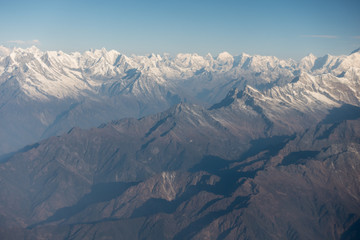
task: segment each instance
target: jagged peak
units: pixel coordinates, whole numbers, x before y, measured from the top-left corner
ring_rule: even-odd
[[[42,51],[38,48],[36,46],[32,46],[28,48],[23,49],[25,48],[18,48],[16,47],[11,50],[10,55],[17,55],[20,54],[18,55],[30,54],[28,53],[35,55],[41,55],[42,53]]]
[[[26,49],[27,50],[33,52],[41,52],[41,50],[37,47],[34,45]]]
[[[314,61],[318,58],[313,54],[311,53],[301,59],[300,62],[309,61]]]
[[[152,54],[148,55],[148,59],[155,61],[161,61],[163,59],[161,55],[160,54],[150,53]]]
[[[214,59],[212,55],[209,53],[207,53],[205,57],[205,58],[209,60],[213,60]]]
[[[247,58],[251,57],[251,55],[244,52],[240,54],[240,57],[243,58]]]
[[[314,59],[318,58],[312,53],[309,54],[303,58],[309,58]]]
[[[221,108],[229,106],[237,99],[250,98],[254,98],[254,97],[258,98],[262,96],[261,92],[254,88],[248,85],[246,85],[244,89],[245,90],[239,90],[238,88],[234,88],[230,90],[224,99],[218,103],[215,104],[208,109],[211,110],[212,110]]]
[[[305,69],[309,70],[313,67],[315,62],[317,58],[316,56],[311,53],[310,54],[304,57],[300,60],[299,67],[301,68],[305,68]]]

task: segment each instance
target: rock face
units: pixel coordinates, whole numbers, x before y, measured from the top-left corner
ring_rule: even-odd
[[[359,68],[354,64],[340,77],[334,75],[350,56],[335,61],[331,56],[321,60],[310,58],[301,67],[323,72],[330,68],[335,70],[317,75],[302,73],[290,82],[262,89],[249,86],[229,91],[225,98],[208,108],[192,104],[180,103],[163,112],[137,119],[129,118],[111,122],[88,130],[73,128],[66,134],[49,138],[2,158],[0,166],[0,235],[2,239],[346,239],[356,239],[360,237],[360,135]],[[239,61],[226,54],[222,54],[216,59],[224,65]],[[187,56],[178,56],[180,63],[188,67]]]

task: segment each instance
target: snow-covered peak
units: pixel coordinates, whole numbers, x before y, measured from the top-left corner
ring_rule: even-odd
[[[208,61],[207,61],[201,56],[197,54],[192,54],[186,53],[188,54],[184,54],[180,53],[182,54],[177,54],[174,60],[175,65],[176,65],[182,68],[188,68],[192,70],[197,70],[208,65]]]
[[[215,61],[213,63],[213,68],[215,71],[226,72],[230,70],[233,66],[234,61],[234,57],[230,54],[227,52],[222,52],[217,56]]]
[[[348,78],[352,74],[357,74],[358,70],[354,69],[360,67],[360,53],[356,52],[348,56],[335,57],[330,55],[318,58],[311,54],[307,56],[297,63],[292,60],[283,60],[270,56],[251,55],[244,53],[235,57],[227,52],[221,53],[215,58],[209,54],[202,56],[195,53],[181,53],[173,57],[165,55],[153,54],[143,56],[135,55],[127,56],[114,50],[108,51],[104,48],[99,50],[92,50],[82,53],[76,52],[68,54],[60,51],[51,51],[41,52],[36,46],[26,49],[16,48],[11,50],[1,46],[0,51],[7,56],[2,58],[0,62],[0,75],[4,73],[15,75],[20,72],[25,75],[23,81],[28,88],[32,88],[43,93],[53,93],[58,96],[66,96],[79,93],[85,89],[97,92],[99,88],[106,89],[111,88],[112,93],[122,91],[128,87],[133,92],[141,94],[145,91],[149,91],[157,85],[176,88],[179,84],[183,87],[193,88],[193,96],[211,95],[208,90],[221,86],[227,86],[221,91],[223,95],[234,86],[242,89],[245,85],[258,86],[262,89],[269,88],[274,85],[281,86],[294,80],[301,73],[308,73],[312,75],[331,74],[340,78]],[[306,80],[305,75],[299,77],[301,81]],[[55,94],[64,90],[66,94]],[[220,98],[214,94],[212,98]],[[51,92],[47,87],[51,85]],[[203,91],[201,95],[198,91]],[[117,90],[112,89],[116,86]]]
[[[225,51],[225,52],[220,53],[217,57],[216,60],[223,63],[230,63],[230,62],[232,63],[234,59],[232,55]]]
[[[38,48],[36,46],[32,46],[30,47],[25,49],[21,48],[13,48],[11,54],[14,55],[31,56],[32,55],[37,57],[42,55],[42,51]]]
[[[207,53],[205,57],[206,60],[210,61],[214,60],[213,56],[209,53]]]
[[[256,55],[252,56],[245,54],[243,54],[239,60],[239,66],[244,69],[249,70],[260,73],[261,72],[265,72],[272,71],[277,67],[281,67],[280,62],[280,60],[275,57],[271,56],[266,56]],[[289,65],[291,64],[286,64]]]
[[[32,46],[26,49],[27,51],[32,53],[35,54],[41,54],[42,52],[40,49],[35,46]]]
[[[300,60],[299,67],[302,69],[309,70],[313,68],[316,58],[316,56],[311,53],[310,54],[306,56]]]
[[[345,75],[347,72],[355,68],[360,69],[360,52],[356,52],[350,55],[338,58],[337,62],[333,68],[332,71],[334,74],[334,75],[341,76]]]

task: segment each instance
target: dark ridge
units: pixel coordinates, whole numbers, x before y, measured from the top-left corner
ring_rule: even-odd
[[[10,158],[19,153],[23,153],[31,150],[32,149],[36,148],[41,145],[39,143],[35,143],[35,144],[25,146],[25,147],[17,151],[6,154],[0,156],[0,163],[4,163],[8,161]]]
[[[240,160],[241,161],[245,160],[250,157],[252,157],[264,151],[267,151],[265,157],[269,158],[276,155],[288,142],[294,139],[295,139],[296,135],[295,134],[290,136],[286,135],[279,136],[275,136],[268,138],[262,138],[250,141],[251,146],[246,152],[241,155]]]
[[[244,167],[252,164],[255,162],[260,161],[267,160],[276,155],[277,155],[280,150],[285,147],[288,142],[296,138],[296,134],[289,136],[286,135],[282,136],[275,136],[268,138],[264,138],[253,140],[250,143],[251,145],[249,149],[241,155],[239,159],[235,160],[228,160],[220,158],[216,156],[204,156],[202,160],[197,164],[192,167],[189,171],[191,172],[204,171],[217,175],[221,175],[223,171],[230,171],[229,168],[230,164],[237,162],[241,162],[262,152],[265,152],[262,158],[249,162],[244,163],[239,165],[233,169],[237,171]]]
[[[251,146],[246,152],[242,154],[239,160],[233,162],[242,162],[246,160],[247,158],[255,156],[258,154],[263,152],[263,154],[260,158],[242,163],[233,168],[238,171],[240,170],[247,166],[251,165],[257,162],[266,161],[270,160],[270,158],[278,154],[279,151],[283,148],[284,148],[287,143],[292,140],[296,138],[296,134],[289,136],[276,136],[269,138],[264,138],[251,141]],[[262,169],[258,169],[257,171],[261,170]]]
[[[122,78],[125,79],[138,78],[141,74],[137,69],[133,68],[134,69],[130,69],[125,72],[126,74],[126,76]]]
[[[206,203],[198,212],[199,215],[206,210],[211,206],[223,198],[217,198],[215,199],[214,199]]]
[[[231,105],[234,101],[235,99],[235,95],[234,97],[236,89],[232,89],[227,95],[221,102],[215,104],[208,109],[208,110],[212,110],[217,109]]]
[[[166,121],[169,117],[170,116],[166,116],[165,118],[159,120],[154,126],[149,129],[149,130],[145,135],[145,137],[147,137],[153,132],[160,126],[164,123],[166,122]]]
[[[118,55],[113,65],[114,66],[118,66],[122,56],[122,54],[121,54],[119,55]]]
[[[143,204],[143,205],[138,208],[134,210],[131,217],[133,218],[151,216],[160,213],[165,213],[169,214],[175,212],[179,204],[178,205],[178,200],[171,201],[167,201],[166,199],[157,198],[153,198],[148,200]]]
[[[6,162],[18,152],[10,152],[12,153],[5,154],[0,156],[0,163],[4,163]]]
[[[66,133],[69,134],[71,133],[77,129],[80,129],[77,127],[73,127]]]
[[[350,53],[350,55],[355,53],[360,52],[360,48],[359,48],[355,50]]]
[[[251,63],[251,59],[252,60],[249,56],[249,58],[247,58],[243,65],[240,67],[243,69],[249,69],[249,67]]]
[[[338,78],[341,78],[345,76],[345,72],[344,70],[341,74],[337,75]]]
[[[153,138],[151,139],[141,146],[141,150],[142,150],[146,149],[148,145],[154,141],[155,141],[156,138]]]
[[[208,213],[208,214],[193,222],[177,234],[175,235],[173,239],[175,240],[186,239],[191,239],[204,228],[207,226],[216,219],[229,213],[236,209],[246,208],[248,205],[248,201],[250,200],[250,196],[238,196],[226,209]]]
[[[343,240],[356,240],[360,239],[360,219],[354,223],[342,234],[340,239]]]
[[[160,137],[164,137],[165,136],[171,131],[175,128],[176,124],[176,122],[174,122],[173,126],[168,130],[160,134]]]
[[[338,108],[334,108],[329,111],[329,113],[321,123],[326,124],[333,124],[342,122],[348,120],[354,120],[360,118],[360,107],[348,104],[345,104]]]
[[[334,124],[329,128],[322,133],[321,135],[316,138],[318,140],[327,139],[330,135],[337,127],[340,123],[336,123]]]
[[[265,122],[265,123],[267,126],[265,130],[265,133],[268,133],[271,128],[273,127],[273,122],[264,114],[263,110],[260,106],[256,105],[254,99],[252,98],[248,98],[245,102],[245,104],[249,106],[262,117]]]
[[[57,115],[55,119],[52,123],[53,124],[49,125],[43,133],[41,137],[42,138],[48,135],[46,134],[59,122],[65,118],[68,117],[70,112],[85,102],[83,101],[80,102],[71,104],[69,108],[66,110]]]
[[[126,73],[126,76],[121,79],[127,80],[131,80],[126,86],[122,87],[121,83],[115,82],[108,88],[108,92],[109,92],[111,96],[115,96],[116,94],[120,94],[129,89],[129,91],[132,91],[133,87],[134,84],[141,74],[137,69],[130,69],[124,73]],[[104,89],[104,87],[101,88]]]
[[[67,219],[77,214],[85,209],[90,205],[103,202],[108,201],[117,197],[121,195],[129,188],[139,183],[135,182],[111,182],[109,183],[102,183],[94,184],[91,189],[91,192],[85,195],[74,205],[69,207],[65,207],[57,210],[54,214],[45,220],[41,222],[28,227],[30,229],[40,225],[56,221],[63,219]]]
[[[222,172],[224,170],[222,169],[228,168],[229,164],[233,163],[235,161],[226,160],[216,156],[204,156],[202,160],[197,164],[190,169],[189,171],[192,172],[205,171],[212,174],[216,174],[216,175]]]
[[[314,63],[314,65],[312,69],[310,70],[312,71],[316,71],[314,70],[320,69],[324,66],[327,61],[329,57],[329,55],[325,55],[325,56],[317,58]]]
[[[282,161],[281,166],[286,166],[294,164],[297,165],[301,165],[306,163],[306,160],[313,158],[314,158],[321,152],[319,151],[299,151],[297,152],[293,152],[286,156]]]
[[[294,70],[293,73],[294,76],[300,76],[301,75],[301,71],[299,70]]]
[[[195,72],[195,75],[199,75],[207,71],[205,69],[204,67],[200,69]]]
[[[106,127],[108,125],[105,123],[101,123],[103,124],[100,124],[97,128],[101,129]]]
[[[299,77],[298,75],[297,77],[296,77],[293,79],[292,80],[290,83],[294,83],[298,82],[300,78]]]

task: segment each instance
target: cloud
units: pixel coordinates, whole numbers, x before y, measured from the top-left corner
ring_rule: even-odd
[[[360,36],[353,36],[353,38],[358,39],[360,39]]]
[[[33,43],[31,44],[38,45],[40,44],[40,41],[36,39],[31,41]]]
[[[333,39],[338,38],[338,36],[334,35],[302,35],[302,37],[311,38],[318,38]]]
[[[7,44],[19,46],[40,45],[40,41],[36,39],[27,41],[21,40],[13,40],[7,41]]]
[[[8,41],[7,43],[11,44],[22,45],[23,45],[27,42],[20,40],[10,40],[12,41]]]

